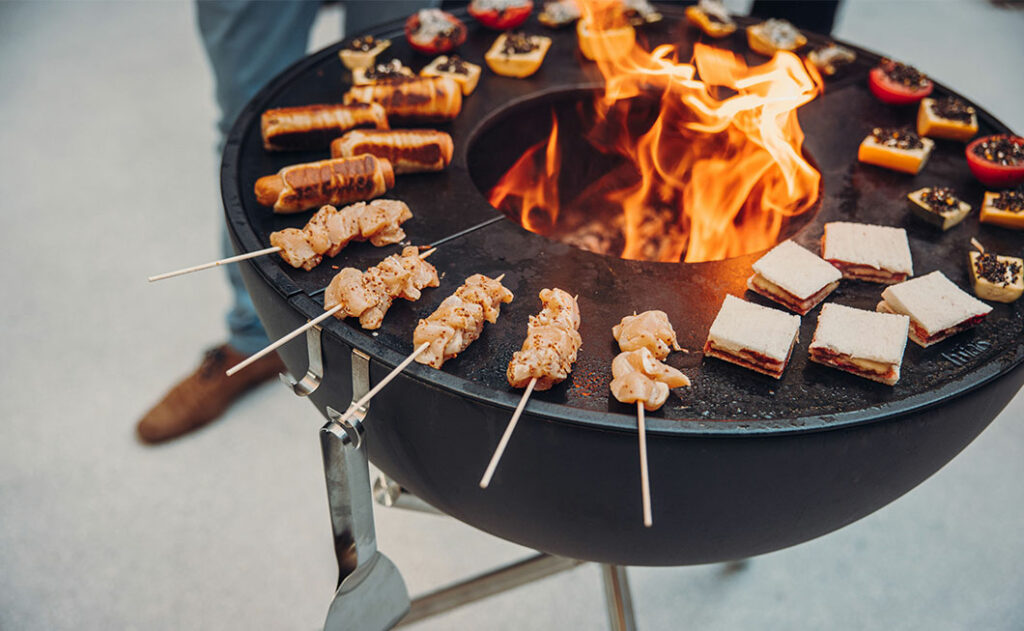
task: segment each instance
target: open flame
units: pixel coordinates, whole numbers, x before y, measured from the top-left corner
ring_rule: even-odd
[[[811,208],[819,196],[820,174],[802,155],[803,134],[795,110],[814,98],[822,90],[820,76],[792,53],[780,52],[764,65],[750,67],[730,52],[695,43],[692,63],[679,63],[677,46],[662,45],[649,52],[634,43],[624,50],[611,50],[624,40],[603,35],[617,23],[608,17],[609,2],[590,0],[582,5],[600,54],[597,62],[605,81],[604,91],[594,102],[594,119],[587,132],[587,141],[599,152],[621,156],[626,165],[603,176],[569,201],[559,199],[559,177],[563,166],[557,119],[554,115],[548,138],[527,150],[489,193],[491,205],[519,216],[523,227],[542,234],[553,234],[563,211],[586,214],[599,205],[616,207],[615,229],[622,234],[622,258],[690,262],[722,259],[769,248],[776,243],[787,220]],[[657,115],[650,127],[636,131],[638,102],[654,98]],[[577,239],[587,249],[602,249]]]

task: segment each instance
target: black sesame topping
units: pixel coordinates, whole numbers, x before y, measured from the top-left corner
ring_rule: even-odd
[[[1004,166],[1016,166],[1024,164],[1024,141],[1012,142],[1008,136],[1003,135],[987,138],[974,147],[973,152],[978,156],[991,163]]]
[[[928,86],[928,80],[926,76],[915,68],[887,58],[883,58],[880,63],[880,67],[888,79],[905,87],[912,89],[921,89]]]
[[[393,59],[386,63],[377,64],[366,70],[365,75],[366,79],[371,80],[377,80],[408,76],[399,59]]]
[[[975,111],[974,107],[957,98],[949,96],[941,99],[937,99],[931,106],[932,112],[940,118],[968,123],[971,122]]]
[[[937,213],[944,214],[958,210],[960,204],[960,200],[953,189],[946,187],[937,187],[926,190],[922,196],[920,201]]]
[[[437,65],[436,68],[439,71],[454,74],[469,75],[469,67],[463,59],[456,55],[448,56],[445,61]]]
[[[1016,213],[1024,212],[1024,191],[1018,190],[1006,190],[1001,192],[991,201],[991,205],[999,210]]]
[[[1014,284],[1017,280],[1021,272],[1021,265],[1017,263],[1004,260],[1000,261],[995,255],[988,253],[983,253],[977,257],[975,266],[976,275],[981,278],[993,284],[1001,286],[1009,286]]]
[[[538,48],[538,46],[531,37],[521,32],[507,33],[502,50],[502,54],[507,56],[523,54],[529,53]]]
[[[887,147],[908,150],[923,148],[923,143],[918,135],[907,128],[884,128],[878,127],[873,129],[871,135],[877,143]]]
[[[368,52],[372,50],[380,43],[372,36],[366,35],[368,36],[359,37],[355,39],[350,43],[348,48],[353,51]]]

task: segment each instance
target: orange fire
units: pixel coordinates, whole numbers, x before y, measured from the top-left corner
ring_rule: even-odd
[[[802,155],[803,134],[795,111],[820,93],[821,78],[792,53],[780,52],[764,65],[749,67],[733,53],[695,43],[692,63],[679,63],[677,46],[662,45],[649,52],[634,42],[625,50],[611,50],[622,37],[603,38],[602,25],[615,25],[606,16],[608,0],[583,2],[584,14],[596,47],[605,51],[596,61],[605,81],[604,91],[594,102],[594,119],[586,140],[599,152],[623,157],[627,166],[600,178],[568,202],[558,198],[562,153],[556,116],[548,138],[527,150],[489,193],[491,205],[519,216],[523,227],[542,234],[556,233],[560,214],[586,214],[598,204],[622,210],[613,223],[624,241],[620,254],[623,258],[691,262],[723,259],[772,247],[788,220],[812,208],[819,194],[820,174]],[[637,103],[655,98],[657,116],[647,130],[635,131]]]

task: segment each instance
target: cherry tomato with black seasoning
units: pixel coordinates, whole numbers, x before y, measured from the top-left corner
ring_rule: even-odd
[[[507,0],[475,0],[468,6],[468,12],[485,27],[496,30],[506,30],[515,28],[523,24],[529,16],[533,9],[533,4],[532,0],[511,1]]]
[[[448,52],[460,45],[467,39],[467,28],[458,18],[451,14],[437,9],[425,9],[411,15],[405,23],[405,32],[406,38],[412,48],[418,52],[428,55],[435,55]]]
[[[933,91],[934,85],[925,75],[913,67],[888,59],[883,58],[880,64],[871,70],[869,74],[869,87],[874,95],[883,102],[894,105],[905,105],[919,102]]]
[[[1024,182],[1024,138],[1010,135],[996,135],[978,138],[966,147],[966,156],[970,170],[983,185],[994,187],[1010,187]]]

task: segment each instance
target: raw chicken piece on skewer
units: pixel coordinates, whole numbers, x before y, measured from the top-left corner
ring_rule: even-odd
[[[417,247],[411,246],[403,249],[402,254],[389,256],[378,264],[364,272],[351,268],[343,268],[332,280],[325,291],[324,308],[329,311],[339,308],[337,318],[358,317],[363,328],[373,330],[380,327],[384,316],[395,298],[403,298],[410,301],[419,300],[422,288],[439,286],[439,280],[436,269],[424,260]]]
[[[649,310],[642,313],[624,317],[612,330],[613,336],[618,343],[621,351],[633,351],[642,348],[648,348],[657,360],[662,360],[669,355],[672,350],[679,351],[683,350],[679,345],[674,331],[666,313],[659,310]]]
[[[613,396],[622,403],[636,403],[637,411],[643,517],[645,526],[649,527],[653,524],[647,458],[646,432],[644,410],[652,411],[661,407],[665,402],[671,389],[690,385],[690,380],[678,370],[661,362],[673,349],[680,350],[675,333],[666,314],[662,311],[652,310],[626,317],[613,328],[613,334],[622,351],[612,362],[613,379],[610,386]]]
[[[384,316],[396,297],[412,301],[419,300],[422,288],[439,286],[439,280],[436,269],[424,260],[437,248],[421,253],[414,245],[403,249],[402,253],[389,256],[378,264],[364,272],[354,268],[343,268],[332,280],[325,292],[324,307],[325,313],[300,327],[231,368],[226,373],[230,376],[312,327],[332,316],[342,319],[349,317],[358,317],[364,329],[379,329]]]
[[[406,236],[400,225],[413,216],[405,202],[395,200],[377,199],[368,203],[360,202],[338,209],[330,205],[325,205],[318,210],[302,229],[288,228],[271,233],[270,240],[272,247],[150,277],[151,282],[277,252],[289,265],[309,271],[320,263],[324,255],[334,257],[352,241],[369,241],[375,246],[380,247],[400,242]]]
[[[427,318],[420,321],[414,332],[414,351],[360,399],[353,403],[337,422],[343,422],[365,405],[382,389],[414,360],[438,369],[447,361],[463,351],[478,338],[484,327],[484,321],[495,323],[500,313],[500,304],[512,302],[513,294],[501,284],[504,274],[495,279],[479,274],[471,276]]]
[[[542,289],[539,295],[542,302],[542,310],[535,316],[530,317],[527,334],[520,351],[516,352],[508,365],[507,378],[510,386],[525,390],[480,482],[481,489],[488,486],[504,451],[529,398],[534,390],[547,390],[567,378],[577,357],[582,340],[579,334],[580,314],[576,299],[562,289]]]
[[[493,280],[479,273],[471,276],[427,318],[420,320],[413,334],[414,346],[418,348],[426,344],[425,350],[416,358],[417,362],[439,369],[445,361],[455,357],[479,337],[483,330],[485,321],[493,324],[497,321],[502,303],[510,303],[515,296],[500,283],[503,276]]]
[[[381,247],[402,241],[406,235],[400,225],[413,216],[407,205],[402,201],[380,199],[369,202],[359,202],[340,209],[327,205],[318,210],[302,230],[290,228],[272,233],[270,237],[271,244],[279,247],[282,258],[293,267],[311,270],[322,261],[323,256],[334,257],[352,241],[369,241],[374,246]]]

